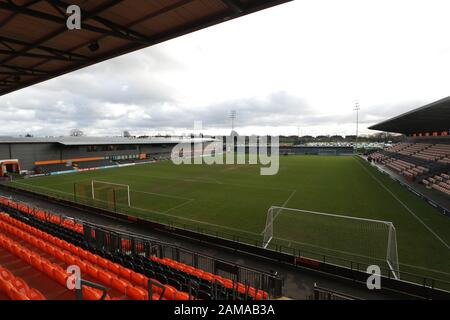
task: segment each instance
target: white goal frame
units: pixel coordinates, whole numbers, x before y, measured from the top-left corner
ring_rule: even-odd
[[[396,230],[392,222],[386,221],[363,218],[327,213],[285,207],[275,206],[271,206],[267,212],[265,229],[261,233],[263,236],[263,248],[266,249],[274,237],[273,232],[273,225],[280,211],[285,210],[299,214],[310,214],[323,216],[327,216],[331,218],[338,218],[368,222],[386,225],[389,229],[388,234],[386,253],[386,262],[390,269],[395,279],[400,279],[400,275],[398,257],[398,252],[396,236]],[[392,257],[394,261],[390,261]]]
[[[95,200],[95,183],[99,183],[105,185],[109,185],[121,187],[125,188],[127,191],[127,197],[128,207],[131,207],[131,205],[130,188],[129,185],[123,184],[114,183],[97,180],[92,180],[91,183],[92,195],[92,199]]]

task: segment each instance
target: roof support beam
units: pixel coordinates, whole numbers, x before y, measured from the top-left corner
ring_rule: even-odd
[[[47,55],[34,53],[26,52],[20,52],[0,49],[0,54],[10,55],[13,54],[17,54],[20,56],[32,58],[45,59],[53,60],[70,61],[80,61],[80,59],[76,58],[67,57],[59,55]]]
[[[62,56],[67,56],[68,58],[75,57],[81,59],[85,59],[86,61],[87,57],[86,56],[74,53],[67,52],[57,49],[45,46],[39,45],[38,44],[35,48],[43,50],[55,55]],[[3,43],[8,43],[26,46],[29,46],[33,44],[23,41],[2,36],[0,36],[0,42]]]
[[[126,25],[128,28],[150,19],[155,18],[161,15],[171,11],[179,8],[194,1],[195,0],[181,0],[169,6],[157,11],[147,15]],[[103,5],[102,7],[98,8],[93,12],[89,13],[89,15],[95,15],[100,13],[100,12],[109,8],[107,5]],[[86,42],[82,44],[72,48],[67,51],[71,53],[74,51],[86,46],[90,43]],[[48,61],[44,61],[33,66],[34,68],[38,67]],[[98,41],[102,39],[108,35],[103,35],[97,39]],[[124,0],[114,0],[116,4],[121,2]]]
[[[143,43],[148,42],[146,36],[130,29],[119,25],[107,19],[98,16],[94,16],[90,18],[90,19],[102,24],[111,30],[115,34],[121,34],[125,36],[129,36],[137,38],[133,41],[141,42]],[[59,8],[66,8],[70,4],[60,0],[46,0],[46,2],[50,3],[55,6]]]
[[[222,0],[222,2],[232,9],[234,12],[240,14],[244,12],[244,10],[241,6],[236,3],[236,0]]]
[[[67,31],[66,26],[66,19],[62,17],[57,16],[39,11],[21,7],[10,3],[6,3],[0,2],[0,9],[6,10],[19,13],[25,15],[55,23],[63,26],[64,30],[60,32]],[[116,30],[105,29],[91,25],[87,23],[83,23],[83,30],[86,30],[97,33],[115,37],[130,41],[143,43],[148,42],[143,38],[137,38],[131,35],[133,33],[128,31],[128,34],[123,33]],[[95,15],[87,13],[89,14],[82,15],[82,20],[86,20],[93,19]]]
[[[30,76],[33,75],[29,73],[16,71],[17,72],[5,71],[0,71],[0,75],[17,76]]]
[[[0,67],[6,68],[10,70],[21,71],[27,73],[31,75],[36,75],[40,74],[41,75],[45,75],[49,74],[49,72],[33,68],[24,68],[16,66],[11,65],[1,64]]]
[[[19,53],[23,53],[33,49],[42,44],[67,31],[66,27],[64,22],[64,26],[44,37],[35,43],[31,44],[25,48],[14,54],[0,61],[0,66],[4,65],[7,62],[19,56]],[[82,20],[88,19],[92,16],[99,14],[104,11],[107,10],[123,1],[124,0],[112,0],[105,3],[97,8],[91,12],[82,16]],[[33,68],[42,64],[39,63],[32,67]],[[46,62],[49,60],[45,60]]]

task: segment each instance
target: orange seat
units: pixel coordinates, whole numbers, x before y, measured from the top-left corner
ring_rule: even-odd
[[[58,260],[63,261],[64,261],[65,257],[64,256],[64,251],[60,250],[55,250],[55,255]]]
[[[3,280],[5,279],[0,278],[0,292],[5,292],[5,293],[9,292],[10,289],[14,287],[12,285],[9,281]]]
[[[176,291],[177,291],[176,289],[171,286],[167,285],[165,287],[164,298],[168,300],[175,300]]]
[[[51,255],[53,255],[51,256],[55,255],[55,249],[52,245],[46,244],[45,246],[45,250],[44,248],[45,252],[46,252]],[[58,251],[57,249],[56,251]]]
[[[88,251],[87,258],[91,263],[96,264],[97,264],[97,259],[99,258],[95,255],[89,252]]]
[[[41,264],[41,258],[36,255],[31,255],[30,260],[31,263],[30,264],[36,269],[42,272],[43,270],[43,268]]]
[[[30,289],[29,294],[28,296],[30,300],[46,300],[46,298],[42,293],[35,289]]]
[[[27,296],[28,296],[29,291],[30,289],[28,285],[21,279],[16,277],[12,282],[11,282],[14,288],[19,292]]]
[[[86,263],[80,259],[76,259],[76,261],[75,265],[76,265],[80,268],[81,272],[87,272],[87,263]]]
[[[185,292],[177,291],[175,295],[175,300],[189,300],[189,295],[186,293]]]
[[[127,288],[126,295],[130,298],[134,300],[148,300],[148,293],[144,290],[143,289],[131,286],[128,286]]]
[[[107,269],[108,267],[108,262],[110,261],[101,257],[98,257],[97,260],[97,264],[102,268]]]
[[[46,273],[49,277],[53,277],[53,274],[54,266],[50,263],[46,261],[43,261],[42,264],[43,269],[44,273]]]
[[[111,261],[108,261],[108,264],[107,269],[112,272],[112,273],[117,275],[120,274],[120,267],[122,267],[118,264]]]
[[[89,252],[83,249],[80,249],[78,252],[79,257],[85,260],[88,260],[88,254]]]
[[[111,286],[111,282],[113,277],[114,277],[113,275],[106,271],[100,270],[98,270],[98,280],[102,282],[105,286]]]
[[[131,281],[135,283],[140,286],[145,286],[143,285],[147,282],[147,278],[143,275],[139,273],[131,271]]]
[[[26,295],[18,291],[12,287],[8,292],[7,294],[10,298],[12,300],[30,300]]]
[[[67,282],[67,279],[69,275],[61,269],[59,268],[55,268],[53,271],[53,277],[57,282],[63,286],[66,286]]]
[[[83,299],[86,300],[100,300],[102,296],[102,292],[101,290],[86,286],[83,286],[82,289]]]
[[[127,280],[131,280],[131,270],[128,269],[124,267],[120,266],[120,268],[119,275]]]
[[[86,264],[87,274],[92,277],[97,278],[98,274],[98,270],[94,265],[90,264]]]
[[[122,280],[116,277],[114,277],[113,279],[112,277],[111,285],[113,288],[122,293],[125,294],[126,292],[127,287],[130,285],[127,281]]]
[[[12,281],[14,277],[10,271],[4,268],[0,268],[0,278],[8,282]]]
[[[73,254],[78,255],[78,251],[79,251],[77,246],[73,245],[74,244],[69,244],[68,246],[69,250],[67,250]]]
[[[68,264],[66,265],[76,265],[78,260],[79,259],[77,259],[70,253],[66,252],[64,255],[65,259],[64,261]]]

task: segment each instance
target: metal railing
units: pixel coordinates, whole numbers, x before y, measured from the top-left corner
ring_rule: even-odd
[[[305,258],[319,263],[323,265],[331,266],[330,271],[335,267],[342,268],[356,272],[365,273],[370,264],[366,261],[362,261],[346,259],[338,256],[316,252],[296,247],[289,247],[278,244],[274,244],[265,250],[267,252],[266,257],[270,257],[277,253],[287,255],[290,263],[295,265],[299,258]],[[182,223],[165,218],[154,217],[151,219],[144,219],[164,226],[166,231],[175,233],[181,230],[192,232],[201,235],[245,245],[262,251],[262,239],[253,238],[236,233],[231,233],[218,230],[213,230],[185,223]],[[439,289],[450,293],[450,281],[431,276],[427,276],[414,272],[414,267],[409,266],[405,266],[400,263],[401,281],[423,287],[425,289]],[[391,269],[380,266],[383,278],[394,280]],[[26,191],[46,197],[46,198],[58,200],[58,197],[51,196],[47,194],[40,193],[35,190],[26,190]],[[189,255],[181,255],[177,261],[183,262],[188,261],[194,262],[193,258],[189,258]],[[90,207],[95,212],[96,209],[100,209],[105,210],[105,208],[84,204],[82,205]],[[75,205],[80,204],[73,202],[73,195],[70,199],[63,199]],[[128,213],[124,212],[115,212],[123,215],[124,220],[128,217]],[[248,281],[257,285],[259,280],[250,280],[251,277],[247,277]],[[305,264],[297,264],[298,266],[305,267]],[[168,250],[162,253],[168,255]],[[263,286],[266,280],[261,280]]]

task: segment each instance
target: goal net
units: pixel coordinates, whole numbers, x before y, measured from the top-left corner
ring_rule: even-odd
[[[273,206],[267,211],[266,224],[263,234],[263,248],[278,249],[283,248],[291,250],[295,248],[304,257],[327,259],[327,262],[347,266],[349,261],[361,263],[361,266],[368,265],[378,265],[396,278],[400,278],[397,248],[396,231],[394,225],[390,222],[304,210]]]
[[[76,201],[104,208],[117,210],[118,208],[129,207],[131,206],[130,190],[129,185],[106,182],[104,181],[93,180],[91,181],[79,182],[74,185],[74,196]]]

